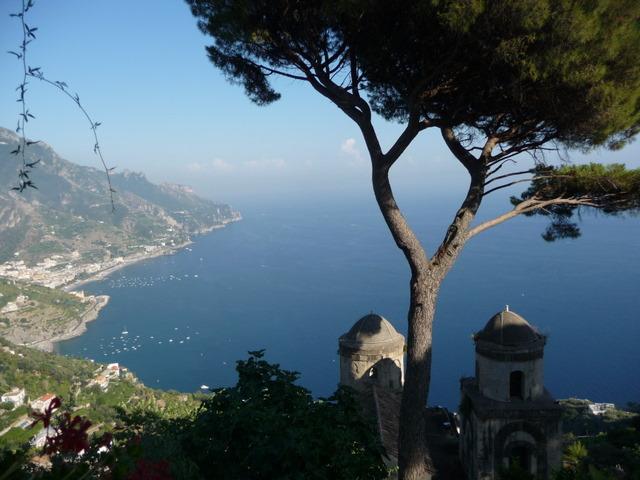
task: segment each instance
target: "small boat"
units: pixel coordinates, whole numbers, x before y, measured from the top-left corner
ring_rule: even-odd
[[[126,326],[121,333],[123,335],[127,335],[129,333],[126,328]]]
[[[204,390],[208,390],[211,388],[207,385],[204,384],[200,386],[200,389]]]

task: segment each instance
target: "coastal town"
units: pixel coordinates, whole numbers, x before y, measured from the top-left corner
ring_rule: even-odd
[[[51,288],[67,287],[68,289],[72,287],[74,283],[98,278],[126,265],[162,254],[166,254],[183,245],[178,245],[173,240],[166,242],[161,242],[157,245],[134,245],[129,248],[135,252],[129,255],[112,257],[99,261],[88,262],[83,260],[81,253],[76,250],[69,254],[56,254],[49,256],[38,262],[32,264],[20,258],[20,252],[14,252],[14,260],[0,264],[0,277],[23,281]]]

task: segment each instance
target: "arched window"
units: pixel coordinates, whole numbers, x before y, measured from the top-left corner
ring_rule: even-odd
[[[510,467],[516,464],[526,472],[531,473],[531,450],[526,446],[520,445],[513,448],[510,455],[509,460],[509,465]]]
[[[521,371],[513,371],[510,375],[510,397],[513,401],[513,399],[524,400],[524,373]]]

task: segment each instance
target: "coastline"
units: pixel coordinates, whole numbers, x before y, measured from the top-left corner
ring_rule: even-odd
[[[121,269],[139,262],[161,256],[174,254],[179,250],[193,243],[192,239],[181,244],[169,247],[165,247],[153,252],[147,253],[138,253],[124,258],[122,262],[118,264],[99,271],[86,278],[80,280],[76,280],[62,287],[62,291],[69,292],[74,291],[85,284],[100,280],[102,280],[111,274]]]
[[[45,339],[26,344],[24,346],[48,352],[54,352],[56,343],[65,340],[82,335],[87,329],[86,324],[98,318],[100,310],[106,306],[111,298],[107,295],[94,296],[95,300],[91,305],[90,308],[83,313],[78,322],[72,329],[64,333],[55,336],[49,339]]]
[[[86,278],[79,280],[75,280],[68,284],[61,287],[63,291],[68,292],[73,291],[86,284],[96,281],[102,280],[111,274],[121,269],[139,262],[161,256],[174,254],[178,251],[192,244],[193,240],[190,239],[180,244],[162,248],[156,251],[148,253],[144,252],[138,253],[124,258],[123,262],[95,273]],[[220,224],[205,228],[198,231],[193,234],[195,236],[207,234],[215,230],[224,228],[230,223],[234,223],[242,220],[242,216],[238,213],[234,218],[224,221]]]
[[[121,269],[142,261],[166,255],[171,255],[193,243],[191,239],[181,244],[162,248],[154,252],[134,254],[124,259],[122,263],[102,270],[84,279],[72,282],[62,287],[62,291],[69,292],[74,291],[85,284],[104,279],[111,274]],[[77,337],[85,333],[87,329],[86,324],[98,318],[100,310],[106,306],[111,298],[107,295],[99,295],[95,296],[96,302],[90,309],[84,312],[79,322],[73,329],[49,339],[37,341],[26,345],[26,346],[49,352],[54,352],[56,344],[61,341]],[[225,228],[227,224],[237,222],[243,219],[239,212],[236,217],[223,222],[222,224],[212,226],[197,232],[193,235],[203,235],[211,232],[215,230]]]

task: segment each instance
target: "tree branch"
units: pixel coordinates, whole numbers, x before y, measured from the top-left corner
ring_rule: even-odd
[[[559,197],[554,199],[542,201],[534,198],[525,200],[512,209],[512,210],[490,220],[478,225],[467,232],[467,239],[471,238],[476,235],[484,231],[519,215],[536,210],[545,208],[552,205],[569,205],[598,207],[589,197],[569,198]]]
[[[503,189],[519,183],[530,182],[535,179],[560,178],[569,178],[572,176],[566,175],[540,175],[533,178],[522,179],[507,183],[493,188],[484,192],[483,197],[497,190]],[[518,174],[515,173],[513,174],[503,175],[502,177],[506,177]],[[485,182],[485,186],[491,182],[491,181]],[[527,172],[521,172],[520,175]],[[501,177],[498,177],[493,180],[496,180]],[[532,170],[530,173],[534,173]]]
[[[375,197],[384,219],[392,235],[397,246],[403,253],[409,264],[413,275],[417,274],[418,271],[427,268],[428,264],[427,255],[423,246],[413,230],[412,230],[397,204],[389,181],[388,168],[384,163],[374,161],[372,171],[372,182]]]
[[[432,124],[426,119],[421,122],[418,119],[418,112],[412,112],[407,125],[396,141],[384,156],[384,161],[390,168],[402,154],[420,132]]]
[[[528,170],[520,170],[519,172],[505,173],[504,175],[500,175],[484,182],[485,187],[491,183],[501,179],[510,177],[514,177],[517,175],[523,175],[526,173],[535,173],[535,169],[531,168]],[[494,173],[498,171],[500,167],[498,167],[487,175],[487,177],[489,177]]]
[[[488,190],[483,193],[483,197],[491,193],[501,189],[507,188],[516,184],[527,182],[531,182],[533,179],[531,178],[527,178],[529,179],[522,179],[513,181],[496,187],[492,188]],[[545,178],[543,177],[536,177],[539,178]],[[485,185],[488,183],[490,182],[486,182]]]
[[[360,79],[357,70],[356,57],[352,49],[349,50],[350,64],[351,88],[353,93],[356,97],[361,98],[359,91],[359,83]]]
[[[539,140],[513,146],[505,149],[501,152],[493,157],[489,165],[491,166],[497,163],[508,159],[523,152],[530,151],[535,149],[540,150],[556,151],[558,148],[543,148],[542,145],[554,139],[552,135],[547,135]]]
[[[441,133],[444,140],[449,149],[465,168],[471,173],[476,168],[478,159],[471,154],[465,149],[457,138],[452,128],[450,127],[441,127]]]
[[[280,75],[287,78],[298,80],[306,80],[308,79],[304,76],[292,74],[256,63],[249,60],[246,61],[265,71],[269,74],[275,74]]]
[[[314,89],[331,101],[356,123],[359,127],[361,131],[371,158],[372,162],[376,163],[384,160],[381,147],[376,133],[371,122],[371,111],[367,102],[358,95],[348,92],[347,89],[336,84],[325,71],[306,64],[298,58],[295,58],[294,64],[306,75],[308,81]]]

